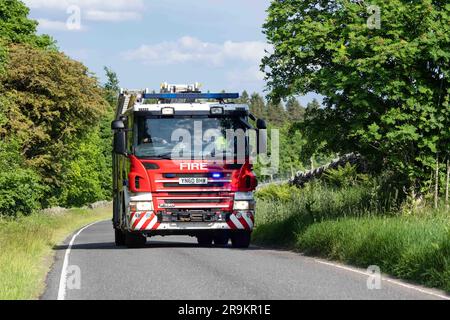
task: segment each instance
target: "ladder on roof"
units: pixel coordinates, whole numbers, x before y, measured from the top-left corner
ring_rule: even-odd
[[[116,111],[116,119],[119,119],[128,109],[133,107],[136,102],[142,102],[143,99],[145,94],[148,93],[148,89],[142,90],[129,90],[121,89],[118,100],[118,105]]]

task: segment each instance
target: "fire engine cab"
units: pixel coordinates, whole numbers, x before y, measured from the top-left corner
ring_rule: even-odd
[[[249,156],[256,152],[250,143],[249,132],[267,129],[264,120],[255,118],[250,112],[248,105],[235,103],[240,94],[226,93],[202,93],[199,89],[199,84],[189,85],[171,85],[163,83],[160,93],[152,93],[148,90],[121,90],[116,116],[111,126],[114,133],[113,154],[113,184],[114,198],[113,223],[116,246],[138,247],[145,245],[148,236],[186,235],[196,237],[200,246],[225,246],[230,239],[233,247],[248,248],[255,221],[255,200],[253,195],[257,182]],[[251,122],[257,123],[255,129]]]

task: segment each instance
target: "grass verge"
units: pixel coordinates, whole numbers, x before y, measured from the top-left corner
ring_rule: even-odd
[[[415,212],[406,214],[397,209],[390,211],[391,207],[382,205],[372,196],[372,190],[359,186],[337,189],[319,185],[313,185],[303,189],[290,189],[282,186],[276,193],[289,195],[285,197],[268,198],[264,195],[275,193],[262,191],[257,207],[257,226],[252,240],[259,245],[281,246],[301,251],[309,255],[318,256],[365,268],[376,264],[384,273],[450,292],[450,216],[444,209],[435,211],[425,208]]]
[[[383,272],[400,278],[410,280],[431,287],[440,288],[450,293],[450,217],[435,216],[424,218],[411,217],[371,218],[349,218],[336,221],[328,221],[312,225],[303,233],[297,235],[296,248],[310,255],[317,255],[366,268],[371,265],[377,265]]]
[[[30,216],[22,217],[13,220],[5,219],[0,219],[0,300],[35,299],[42,293],[45,287],[45,277],[52,263],[53,247],[61,242],[70,234],[83,226],[93,222],[108,219],[111,215],[111,207],[104,207],[91,210],[77,209],[71,209],[62,214],[52,215],[37,213]]]

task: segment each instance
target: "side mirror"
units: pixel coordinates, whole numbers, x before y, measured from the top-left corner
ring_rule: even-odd
[[[257,129],[262,130],[267,129],[267,125],[265,120],[261,119],[257,119],[256,125],[257,127]]]
[[[267,143],[268,139],[267,132],[267,124],[265,120],[261,119],[257,119],[256,125],[257,129],[257,153],[260,154],[266,154],[268,148]]]
[[[124,130],[125,129],[125,125],[123,121],[121,120],[114,120],[111,124],[111,129],[114,131]]]
[[[114,153],[121,155],[125,155],[127,153],[126,138],[126,132],[123,130],[119,130],[121,131],[116,131],[114,134],[114,146],[113,144]]]

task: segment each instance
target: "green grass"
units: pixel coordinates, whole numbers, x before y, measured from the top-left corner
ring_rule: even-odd
[[[348,218],[336,221],[328,221],[312,225],[303,233],[297,235],[296,247],[307,254],[320,256],[363,267],[374,265],[379,266],[383,272],[397,277],[414,281],[432,287],[441,288],[450,293],[450,216],[440,216],[421,218],[414,217],[370,218]]]
[[[303,189],[297,189],[284,186],[270,188],[280,188],[276,192],[277,198],[267,197],[274,192],[261,191],[257,195],[260,199],[257,206],[257,225],[253,238],[255,243],[273,246],[283,246],[312,255],[319,256],[366,268],[371,265],[377,265],[385,273],[422,284],[450,291],[450,214],[443,209],[433,210],[426,207],[412,211],[408,208],[403,210],[377,199],[377,195],[371,186],[364,185],[341,188],[337,189],[320,184],[312,184]]]
[[[93,210],[72,209],[63,214],[57,215],[50,215],[38,213],[25,217],[20,217],[16,219],[0,219],[0,300],[33,299],[38,298],[45,288],[45,277],[51,266],[53,258],[53,247],[61,242],[74,231],[89,223],[106,219],[111,216],[111,208],[106,207]]]

